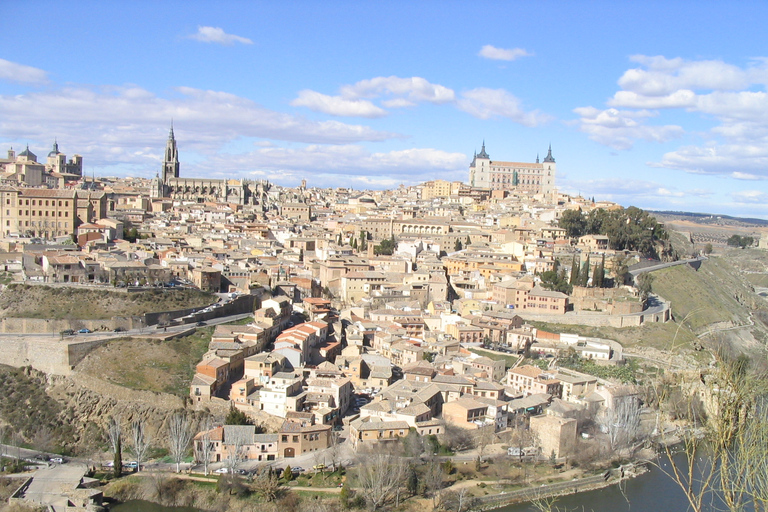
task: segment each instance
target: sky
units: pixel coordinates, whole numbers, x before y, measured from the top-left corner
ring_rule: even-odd
[[[27,146],[43,161],[55,139],[62,153],[82,155],[87,175],[154,177],[159,171],[171,122],[179,149],[182,177],[265,179],[283,186],[296,186],[305,178],[309,186],[384,189],[436,179],[468,181],[468,165],[484,141],[491,160],[532,162],[551,148],[558,165],[557,187],[564,192],[648,209],[702,212],[768,219],[768,32],[768,2],[670,1],[333,1],[71,1],[4,0],[0,25],[0,156]]]

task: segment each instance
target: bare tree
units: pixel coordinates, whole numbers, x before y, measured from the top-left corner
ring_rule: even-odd
[[[431,456],[424,466],[423,485],[424,483],[424,495],[432,497],[433,504],[433,508],[436,507],[443,485],[445,477],[445,472],[443,467],[439,460],[438,460]]]
[[[476,447],[478,452],[478,457],[482,463],[483,459],[484,453],[489,444],[492,444],[495,438],[494,425],[488,425],[490,426],[485,426],[478,429],[475,435],[475,441],[474,443]]]
[[[256,428],[252,425],[228,425],[224,427],[224,440],[227,450],[227,457],[225,460],[225,467],[227,468],[230,482],[234,485],[236,477],[235,473],[238,465],[245,460],[246,456],[245,446],[253,443],[253,435]]]
[[[705,442],[692,435],[685,435],[680,455],[674,457],[671,448],[666,448],[666,462],[669,466],[660,467],[684,492],[692,511],[699,512],[709,507],[714,492],[729,511],[756,510],[765,510],[768,503],[768,462],[768,423],[765,398],[768,394],[768,377],[763,370],[756,369],[745,356],[734,358],[721,352],[714,354],[716,364],[711,372],[701,375],[700,379],[710,395],[706,402],[709,411]]]
[[[405,459],[386,451],[386,448],[382,447],[374,452],[360,457],[356,473],[358,484],[370,510],[374,511],[379,509],[399,495],[399,491],[404,482],[407,466]]]
[[[337,467],[340,463],[341,453],[341,443],[340,432],[332,431],[330,438],[330,443],[327,451],[334,473],[337,469]]]
[[[204,468],[204,475],[208,477],[208,468],[214,448],[214,444],[211,438],[211,428],[210,417],[203,425],[203,430],[198,440],[194,444],[195,458],[197,463],[202,463]]]
[[[254,491],[261,495],[262,498],[266,501],[272,501],[277,498],[280,490],[280,481],[270,467],[262,464],[255,472],[251,485]]]
[[[137,419],[132,422],[132,443],[131,452],[136,459],[137,464],[136,471],[140,471],[141,469],[142,462],[144,462],[148,453],[152,441],[151,436],[147,430],[146,425],[146,421],[143,419]]]
[[[446,421],[445,428],[445,433],[443,437],[444,444],[454,451],[463,451],[472,448],[474,445],[474,439],[470,431],[457,426]]]
[[[168,426],[169,446],[170,453],[176,465],[176,472],[180,473],[180,464],[183,459],[192,436],[189,419],[183,412],[177,412],[172,415]]]
[[[602,423],[604,429],[608,434],[611,450],[616,451],[626,447],[637,438],[640,431],[640,412],[641,408],[638,396],[629,392],[623,396],[615,397],[613,406],[605,410],[603,414]]]
[[[112,449],[114,466],[113,470],[115,477],[120,477],[122,473],[122,439],[121,441],[122,430],[120,416],[110,416],[108,423],[107,430],[110,443]]]

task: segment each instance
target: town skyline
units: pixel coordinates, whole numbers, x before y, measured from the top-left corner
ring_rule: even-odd
[[[172,122],[178,142],[182,177],[266,179],[283,186],[297,186],[306,178],[309,186],[384,189],[436,179],[468,182],[469,163],[484,142],[492,160],[533,162],[551,147],[558,164],[558,190],[655,210],[680,210],[768,219],[766,123],[768,64],[752,50],[764,36],[758,23],[767,7],[752,1],[734,6],[680,2],[669,5],[617,6],[603,2],[577,6],[559,2],[544,5],[490,2],[476,5],[433,3],[372,5],[303,3],[299,9],[271,4],[229,3],[215,10],[205,3],[117,4],[97,9],[89,2],[57,4],[8,2],[7,19],[35,19],[37,30],[11,23],[0,36],[0,150],[29,148],[44,156],[56,139],[63,153],[84,155],[84,175],[154,177],[161,170],[164,142]]]

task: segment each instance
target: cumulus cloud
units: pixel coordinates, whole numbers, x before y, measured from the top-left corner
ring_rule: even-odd
[[[377,77],[360,81],[354,84],[341,86],[339,95],[332,96],[309,90],[300,91],[297,98],[292,101],[291,105],[304,107],[331,115],[338,116],[364,117],[373,118],[387,116],[387,111],[374,104],[371,100],[380,100],[383,106],[390,109],[412,107],[420,103],[446,104],[455,101],[455,94],[453,90],[438,84],[433,84],[421,77],[402,78],[394,76],[388,77]]]
[[[739,180],[750,179],[768,179],[768,146],[768,139],[763,139],[762,143],[745,143],[723,144],[713,141],[700,146],[692,145],[684,146],[670,152],[665,153],[660,161],[649,163],[653,166],[683,170],[695,174],[723,174]]]
[[[200,42],[213,43],[230,46],[236,43],[247,44],[253,44],[252,40],[247,38],[231,34],[227,34],[222,28],[206,26],[198,26],[198,32],[187,37],[191,38]]]
[[[401,137],[397,134],[373,130],[367,126],[343,123],[335,120],[319,122],[267,109],[249,99],[225,92],[179,87],[173,97],[165,98],[135,86],[94,88],[76,87],[12,96],[0,96],[0,137],[15,145],[23,142],[48,141],[55,135],[61,144],[87,157],[87,165],[102,166],[116,164],[143,166],[156,163],[162,149],[168,124],[173,118],[178,136],[183,136],[186,150],[209,154],[219,150],[221,146],[244,137],[302,143],[349,144],[365,141],[380,141]]]
[[[338,96],[331,96],[309,90],[301,90],[297,98],[290,102],[291,105],[309,108],[311,110],[321,112],[335,116],[360,117],[372,118],[385,116],[388,113],[367,100],[357,99],[348,99]]]
[[[421,77],[413,77],[403,78],[395,76],[377,77],[360,81],[352,85],[343,86],[340,91],[341,95],[346,98],[375,98],[385,95],[389,95],[405,99],[413,103],[426,102],[438,104],[450,103],[455,100],[455,94],[453,90],[438,84],[433,84]]]
[[[496,117],[503,117],[526,126],[536,126],[549,121],[550,117],[537,111],[528,112],[523,109],[518,98],[503,89],[476,88],[462,93],[462,98],[457,103],[458,108],[479,119],[490,119]]]
[[[740,191],[732,193],[731,196],[733,201],[738,203],[757,204],[764,205],[768,204],[768,193],[757,190],[747,190],[745,191]]]
[[[508,49],[498,48],[491,45],[484,45],[478,54],[481,57],[493,60],[513,61],[521,57],[533,55],[522,48],[514,48]]]
[[[624,150],[631,149],[637,140],[642,140],[658,142],[664,142],[683,135],[684,130],[678,125],[651,126],[644,124],[644,119],[655,115],[647,110],[639,111],[618,110],[613,108],[602,110],[592,107],[579,107],[573,111],[580,116],[580,130],[588,135],[594,141],[618,150]]]
[[[8,81],[18,83],[36,85],[42,85],[48,83],[48,76],[46,71],[37,68],[9,61],[4,59],[0,59],[0,80]]]

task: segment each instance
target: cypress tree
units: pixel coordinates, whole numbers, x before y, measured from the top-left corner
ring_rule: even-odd
[[[574,254],[571,267],[571,272],[569,284],[573,286],[578,286],[579,280],[579,262]]]
[[[113,470],[113,474],[115,478],[119,478],[122,474],[122,457],[121,438],[122,437],[118,436],[117,443],[117,448],[114,455],[113,466],[114,464]]]
[[[580,286],[586,287],[588,283],[590,275],[589,273],[590,267],[590,254],[588,254],[585,262],[582,267],[580,274]]]

